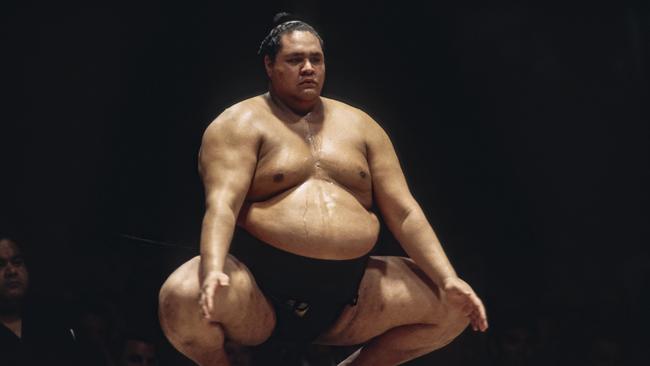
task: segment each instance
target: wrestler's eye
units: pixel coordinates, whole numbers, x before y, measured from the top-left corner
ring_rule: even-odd
[[[302,60],[298,58],[292,58],[287,61],[292,64],[297,64],[301,63]]]

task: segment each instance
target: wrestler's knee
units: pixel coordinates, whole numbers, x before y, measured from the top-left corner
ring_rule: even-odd
[[[198,256],[184,264],[171,274],[162,285],[159,294],[159,316],[163,326],[173,320],[185,314],[186,308],[189,303],[195,303],[198,295],[198,279],[196,275],[192,276],[192,272],[191,268],[197,266]]]
[[[460,310],[450,306],[443,302],[436,312],[432,312],[430,316],[420,324],[424,325],[420,333],[420,347],[429,348],[435,349],[446,345],[450,343],[464,331],[469,324],[469,319]]]
[[[418,338],[418,344],[412,345],[419,349],[423,349],[434,350],[445,346],[450,343],[462,333],[468,324],[467,320],[460,318],[451,317],[435,324],[423,325],[420,329]]]
[[[200,365],[214,364],[210,359],[221,354],[220,350],[224,348],[225,337],[223,329],[220,324],[212,323],[203,317],[197,301],[198,287],[198,275],[188,277],[182,266],[166,280],[159,293],[159,305],[158,312],[161,329],[172,345],[180,352]]]
[[[199,275],[200,257],[195,257],[184,264],[171,274],[163,284],[159,292],[159,317],[163,328],[173,326],[178,323],[195,325],[204,321],[209,322],[200,315],[202,315],[199,303],[200,291]],[[242,271],[234,260],[228,258],[224,264],[224,270],[231,278],[231,286],[220,288],[214,300],[214,308],[221,310],[228,305],[228,303],[236,301],[238,291],[232,291],[231,287],[238,288],[243,280]],[[212,322],[222,320],[213,316]]]
[[[269,337],[275,326],[275,313],[269,301],[259,289],[253,276],[246,265],[233,256],[228,255],[224,264],[224,271],[229,277],[229,285],[219,289],[214,300],[214,310],[211,317],[220,323],[229,339],[243,345],[256,345],[264,342]]]
[[[447,305],[447,310],[445,315],[438,324],[441,328],[441,339],[446,345],[452,341],[457,337],[466,329],[469,324],[469,318],[463,314],[461,310],[456,308],[451,308]]]

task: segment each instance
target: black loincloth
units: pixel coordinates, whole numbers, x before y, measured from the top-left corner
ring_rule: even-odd
[[[254,237],[242,229],[238,229],[231,245],[231,253],[248,267],[252,273],[258,286],[272,303],[276,314],[276,325],[270,339],[285,342],[310,343],[332,326],[347,305],[356,305],[359,286],[365,271],[369,255],[347,260],[335,260],[319,259],[301,256],[276,248]]]

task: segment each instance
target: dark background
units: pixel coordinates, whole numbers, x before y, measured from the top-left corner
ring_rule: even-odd
[[[34,282],[40,292],[72,301],[97,297],[114,299],[125,314],[125,321],[155,328],[157,288],[174,267],[197,253],[203,191],[196,170],[200,139],[205,126],[230,104],[265,91],[266,82],[257,48],[277,10],[300,13],[320,31],[326,43],[327,80],[324,94],[365,110],[387,130],[395,145],[413,193],[423,207],[461,276],[473,285],[488,307],[492,328],[488,335],[465,334],[458,343],[477,354],[465,364],[477,364],[499,353],[498,337],[514,326],[524,327],[537,347],[553,347],[553,357],[567,362],[597,357],[593,342],[614,344],[619,356],[628,361],[642,355],[648,319],[650,280],[648,240],[648,126],[650,11],[646,2],[619,2],[605,6],[550,6],[541,1],[489,6],[467,0],[456,6],[407,3],[287,1],[183,3],[148,0],[129,2],[106,1],[69,3],[29,1],[2,5],[2,45],[1,216],[3,225],[19,229],[29,245]],[[376,253],[400,253],[393,239],[384,231]]]

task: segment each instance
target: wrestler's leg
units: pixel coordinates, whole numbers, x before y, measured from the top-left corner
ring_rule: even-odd
[[[316,341],[319,343],[333,345],[351,345],[369,342],[340,365],[397,365],[425,354],[442,347],[449,343],[465,329],[469,323],[469,319],[461,313],[448,307],[441,297],[438,289],[415,264],[412,260],[400,257],[371,257],[359,290],[359,299],[356,306],[347,308],[334,326]]]
[[[227,257],[223,270],[230,278],[230,285],[219,289],[215,298],[215,321],[207,321],[202,315],[198,301],[200,292],[198,275],[200,258],[196,257],[188,261],[171,274],[162,287],[159,296],[159,317],[163,331],[172,344],[181,352],[201,366],[214,365],[229,365],[224,349],[225,339],[244,345],[256,345],[265,341],[270,335],[275,325],[275,316],[272,306],[258,288],[253,277],[244,264],[238,261],[232,256]]]

